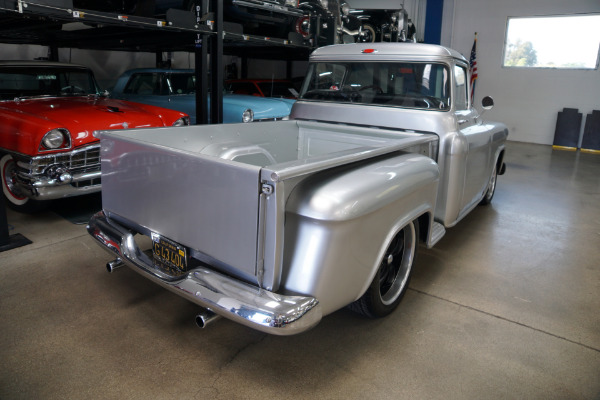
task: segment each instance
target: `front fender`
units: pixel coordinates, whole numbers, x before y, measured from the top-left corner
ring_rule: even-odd
[[[8,108],[0,107],[0,111],[3,119],[0,129],[0,148],[4,150],[33,156],[38,154],[40,143],[44,135],[50,130],[65,127],[52,120],[25,112],[17,110],[12,110]]]
[[[350,304],[364,293],[376,272],[385,251],[394,236],[407,223],[426,213],[433,214],[439,177],[438,165],[430,158],[417,154],[405,153],[396,154],[320,173],[299,184],[291,194],[286,206],[285,241],[282,281],[282,288],[315,296],[322,303],[324,315]]]

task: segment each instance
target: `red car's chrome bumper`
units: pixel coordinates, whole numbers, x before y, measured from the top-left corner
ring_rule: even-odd
[[[16,156],[16,167],[12,179],[13,184],[20,194],[39,200],[49,200],[97,192],[101,190],[100,151],[100,144],[94,144],[75,150],[34,157]]]

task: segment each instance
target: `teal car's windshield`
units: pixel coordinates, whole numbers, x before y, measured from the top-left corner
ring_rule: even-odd
[[[307,78],[304,82],[300,95],[300,99],[309,100],[329,101],[340,103],[352,103],[403,107],[421,109],[448,110],[450,106],[450,77],[448,67],[443,64],[430,63],[382,62],[317,62],[310,65]]]
[[[153,72],[135,73],[128,82],[123,92],[126,94],[145,95],[164,95],[191,94],[195,93],[195,78],[194,73],[175,73]]]
[[[91,72],[82,68],[77,69],[42,67],[34,67],[21,66],[17,67],[8,67],[0,68],[0,100],[11,100],[21,97],[54,96],[71,96],[94,95],[98,94],[99,90]]]

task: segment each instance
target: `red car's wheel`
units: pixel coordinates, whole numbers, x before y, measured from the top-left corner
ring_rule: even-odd
[[[23,212],[31,212],[39,210],[42,206],[42,202],[32,200],[23,194],[19,193],[18,189],[14,183],[14,179],[13,177],[16,166],[14,159],[10,155],[6,154],[0,158],[0,168],[3,194],[6,200],[7,205],[13,209]]]

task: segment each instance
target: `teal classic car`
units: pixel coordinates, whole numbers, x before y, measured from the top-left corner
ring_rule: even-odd
[[[169,69],[145,68],[129,70],[122,74],[111,91],[111,97],[141,103],[163,107],[183,112],[189,115],[192,124],[196,124],[196,109],[195,78],[194,71],[190,69]],[[223,123],[230,123],[283,120],[288,119],[294,100],[290,99],[266,98],[246,95],[224,94],[223,99]]]

